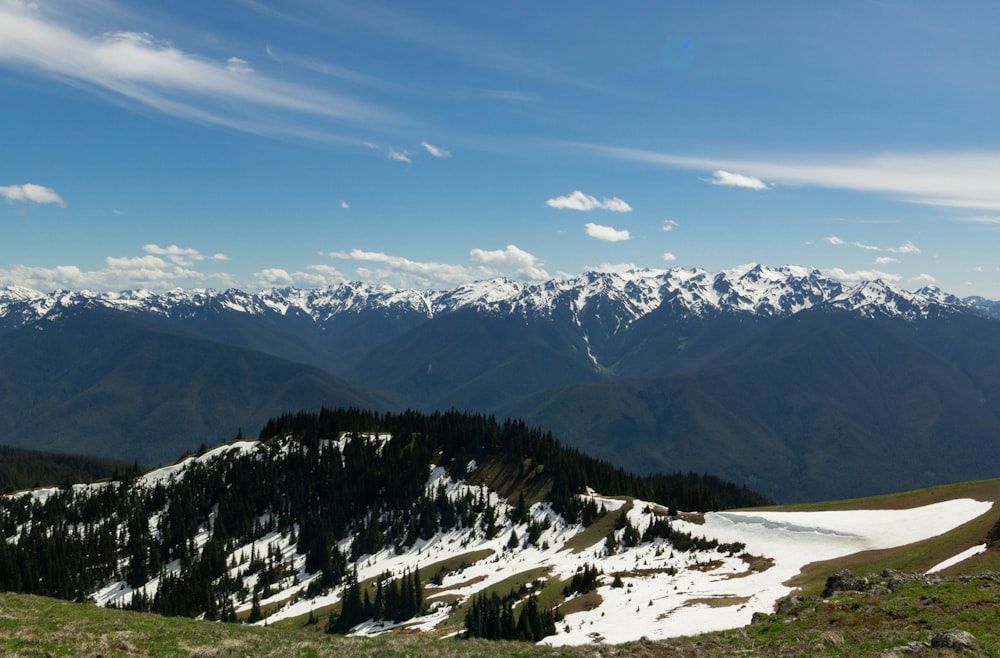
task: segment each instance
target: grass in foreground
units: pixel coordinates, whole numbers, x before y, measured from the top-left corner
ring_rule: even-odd
[[[788,612],[741,629],[659,642],[641,641],[618,645],[595,645],[554,649],[519,643],[443,639],[403,632],[370,639],[332,636],[293,629],[247,627],[103,609],[87,604],[75,604],[36,596],[0,594],[0,655],[15,657],[40,656],[187,656],[210,658],[234,656],[395,657],[431,656],[448,658],[479,657],[650,658],[654,656],[708,658],[739,655],[763,657],[794,656],[861,657],[887,655],[889,649],[916,642],[929,642],[935,633],[956,627],[974,634],[980,643],[977,651],[959,654],[947,649],[925,649],[918,655],[935,658],[954,656],[1000,656],[1000,576],[985,578],[956,578],[937,585],[913,581],[892,592],[843,593],[829,599],[807,598]]]

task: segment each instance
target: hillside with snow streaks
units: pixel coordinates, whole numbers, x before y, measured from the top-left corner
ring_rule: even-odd
[[[184,318],[215,309],[255,315],[303,315],[321,324],[341,314],[378,312],[390,315],[414,314],[427,318],[467,310],[503,316],[548,317],[565,312],[579,324],[588,309],[616,314],[616,328],[623,329],[666,303],[677,312],[698,316],[716,312],[780,317],[825,304],[834,309],[863,315],[916,318],[932,313],[956,312],[985,306],[971,299],[967,302],[930,287],[912,293],[880,280],[849,286],[809,268],[794,266],[772,268],[759,265],[747,265],[714,273],[699,269],[633,270],[622,272],[590,272],[568,279],[531,283],[501,278],[462,285],[447,291],[398,290],[389,286],[350,282],[323,289],[278,288],[254,294],[234,289],[219,292],[205,289],[177,290],[160,293],[139,290],[114,293],[66,292],[44,293],[21,287],[0,288],[0,316],[8,326],[30,323],[72,307],[94,305],[121,311]]]
[[[579,496],[609,515],[623,517],[611,535],[588,533],[586,525],[568,521],[545,503],[531,504],[524,519],[515,520],[514,505],[484,484],[473,484],[429,463],[423,489],[429,497],[483,500],[498,524],[490,536],[480,519],[470,527],[447,527],[405,546],[388,547],[350,559],[344,568],[361,582],[398,577],[421,570],[425,580],[422,612],[406,622],[366,620],[353,627],[352,635],[374,635],[399,629],[449,635],[457,631],[453,614],[478,593],[506,582],[568,582],[588,568],[599,570],[593,607],[567,614],[544,643],[553,645],[610,643],[683,636],[748,625],[755,612],[770,612],[777,600],[793,591],[784,583],[808,563],[875,549],[892,548],[943,534],[991,510],[992,503],[961,499],[905,510],[819,512],[718,512],[705,514],[700,523],[674,518],[669,521],[679,531],[726,543],[713,548],[682,548],[661,537],[630,542],[622,525],[642,532],[653,523],[667,520],[665,507],[631,497],[604,497],[592,491]],[[220,577],[233,582],[233,613],[245,618],[257,607],[268,611],[258,625],[305,617],[341,604],[348,586],[317,588],[321,574],[309,569],[309,559],[292,534],[269,530],[271,511],[260,515],[261,531],[250,541],[228,543]],[[112,577],[84,595],[99,605],[125,607],[156,597],[159,587],[181,577],[183,561],[207,562],[208,545],[227,521],[215,507],[206,522],[195,528],[182,556],[164,563],[157,573],[139,583]],[[90,490],[128,486],[133,492],[154,492],[184,479],[193,467],[210,470],[235,455],[257,456],[262,462],[297,448],[288,440],[274,445],[242,440],[148,473],[132,483],[76,485],[73,493],[85,498]],[[345,455],[352,440],[383,445],[393,437],[382,435],[343,436],[326,444]],[[171,501],[147,519],[153,537],[166,531]],[[47,489],[14,495],[44,505],[60,492]],[[335,554],[352,556],[352,536],[334,546]],[[23,525],[7,542],[25,541],[29,528]],[[130,545],[128,521],[120,521],[120,536]],[[130,557],[121,557],[120,573],[130,572]],[[436,565],[462,563],[460,567],[436,572]],[[529,541],[531,523],[543,530]]]

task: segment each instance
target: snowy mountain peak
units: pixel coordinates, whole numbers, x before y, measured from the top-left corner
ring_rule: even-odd
[[[28,324],[74,306],[95,305],[116,310],[178,318],[191,317],[208,312],[232,312],[250,315],[305,316],[323,324],[341,314],[376,312],[390,317],[412,315],[428,318],[464,310],[503,316],[536,317],[564,316],[581,325],[596,318],[612,334],[664,305],[679,313],[697,316],[720,313],[752,314],[767,317],[784,317],[819,305],[868,317],[900,317],[911,319],[971,310],[981,313],[991,305],[984,301],[962,300],[933,286],[909,293],[879,279],[849,286],[814,269],[791,265],[773,267],[752,263],[712,273],[701,269],[591,271],[572,278],[531,283],[501,277],[467,284],[443,291],[399,290],[387,285],[348,282],[323,289],[277,288],[253,294],[233,288],[220,292],[209,289],[173,290],[163,293],[140,290],[106,293],[59,291],[46,294],[20,286],[0,288],[0,320],[6,326]]]

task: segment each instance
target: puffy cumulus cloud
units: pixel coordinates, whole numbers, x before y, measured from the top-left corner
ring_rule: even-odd
[[[514,269],[517,274],[533,280],[542,280],[550,278],[548,273],[540,267],[543,263],[535,256],[511,244],[504,249],[491,251],[475,248],[470,251],[470,258],[474,261],[496,266]]]
[[[770,186],[764,182],[759,178],[731,172],[720,169],[713,172],[712,178],[707,180],[714,185],[741,188],[755,190],[762,190],[769,189]]]
[[[632,207],[625,201],[617,197],[598,199],[579,190],[576,190],[567,195],[546,200],[546,206],[558,209],[565,209],[582,211],[603,210],[614,212],[632,212]]]
[[[225,253],[217,252],[211,256],[211,260],[216,261],[226,261],[231,260]]]
[[[414,287],[421,288],[448,287],[497,276],[497,270],[484,267],[469,267],[461,265],[413,260],[380,252],[371,252],[353,248],[350,252],[331,252],[326,255],[332,258],[372,263],[377,263],[379,267],[358,266],[355,271],[361,279],[383,281],[399,287]]]
[[[142,247],[145,253],[157,256],[164,256],[170,259],[170,261],[179,265],[189,266],[198,261],[206,259],[197,249],[186,247],[180,247],[176,245],[171,245],[167,247],[161,247],[155,244],[147,244]]]
[[[662,226],[662,230],[665,232],[669,232],[673,230],[679,226],[677,222],[673,220],[665,220]]]
[[[884,265],[898,263],[899,259],[893,257],[887,256],[880,256],[875,259],[874,263],[877,265]]]
[[[663,261],[671,262],[676,261],[676,257],[673,253],[669,252],[665,252],[662,256]]]
[[[390,148],[387,154],[388,159],[404,163],[412,163],[412,160],[406,151],[398,151],[394,149]]]
[[[0,186],[0,197],[12,202],[29,202],[41,204],[56,204],[62,207],[66,206],[64,200],[51,188],[40,185],[29,183],[18,185]]]
[[[267,268],[254,273],[254,280],[257,286],[264,288],[290,286],[294,282],[293,278],[286,270],[279,268]]]
[[[885,249],[888,251],[893,253],[912,254],[919,254],[923,252],[914,244],[910,241],[908,241],[902,245],[898,247]]]
[[[147,289],[157,291],[180,287],[230,287],[238,285],[227,272],[205,271],[193,267],[197,261],[222,261],[227,259],[221,252],[207,259],[196,250],[177,246],[161,247],[154,245],[144,245],[144,255],[107,256],[103,262],[103,266],[93,269],[85,269],[75,265],[59,265],[52,267],[43,267],[24,265],[13,265],[0,269],[0,279],[14,284],[42,290],[70,289],[79,290],[83,289],[104,292],[132,289]]]
[[[422,141],[421,146],[432,156],[441,159],[452,157],[450,151],[444,149],[431,144],[426,141]]]
[[[599,240],[612,242],[625,241],[631,239],[631,233],[627,230],[619,230],[612,227],[591,223],[586,223],[585,228],[586,232],[589,236]]]
[[[922,273],[912,278],[914,282],[920,283],[926,285],[932,285],[937,283],[937,279],[933,276],[926,273]]]
[[[825,274],[846,283],[859,283],[867,281],[881,280],[888,282],[898,282],[903,278],[899,275],[877,270],[858,270],[853,272],[849,272],[841,268],[833,268],[825,270]]]

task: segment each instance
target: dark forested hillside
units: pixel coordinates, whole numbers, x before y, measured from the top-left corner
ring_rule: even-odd
[[[11,446],[120,458],[148,465],[163,464],[204,442],[216,443],[234,435],[241,427],[248,429],[285,410],[337,404],[393,409],[399,406],[393,396],[377,394],[317,369],[271,356],[198,338],[105,310],[77,309],[42,326],[21,328],[0,337],[0,441]]]
[[[526,505],[542,500],[571,523],[594,521],[600,512],[577,495],[592,487],[606,493],[640,495],[666,506],[702,510],[767,502],[753,492],[705,475],[637,476],[559,445],[552,436],[518,422],[457,412],[385,414],[355,409],[322,410],[318,413],[287,414],[270,420],[261,431],[264,442],[241,441],[140,478],[126,472],[112,482],[0,498],[0,532],[14,542],[0,542],[0,588],[67,598],[96,598],[106,603],[174,615],[204,615],[210,619],[234,619],[236,611],[306,578],[305,594],[315,596],[350,580],[356,560],[388,548],[401,551],[446,530],[462,528],[486,537],[496,537],[504,524],[525,523]],[[446,495],[444,488],[426,486],[431,465],[445,468],[454,478],[468,477],[495,491],[509,491],[510,519],[502,519],[486,489],[469,489],[463,494]],[[266,540],[267,553],[257,552],[254,542]],[[304,556],[301,568],[291,569],[294,556]]]
[[[80,455],[57,454],[0,445],[0,491],[7,492],[34,487],[61,485],[72,482],[88,482],[127,472],[134,469],[135,465],[124,461]]]
[[[638,471],[656,471],[678,464],[746,484],[782,501],[820,500],[912,489],[966,479],[988,478],[1000,473],[1000,454],[995,447],[1000,430],[1000,352],[995,322],[975,317],[953,317],[917,323],[886,319],[877,321],[821,312],[804,312],[773,324],[715,358],[714,365],[688,374],[580,385],[533,396],[506,407],[504,411],[547,427],[568,444]]]

